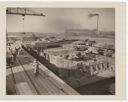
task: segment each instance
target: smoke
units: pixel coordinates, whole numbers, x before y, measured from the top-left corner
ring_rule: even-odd
[[[73,29],[77,28],[81,28],[82,26],[79,22],[71,20],[72,19],[56,19],[52,20],[46,23],[46,26],[48,26],[50,30],[51,29],[55,29],[53,30],[57,29],[56,30],[61,32],[67,29],[70,29],[75,28]]]

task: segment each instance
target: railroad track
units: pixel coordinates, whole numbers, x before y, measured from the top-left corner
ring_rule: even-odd
[[[30,87],[34,87],[33,88],[36,92],[35,91],[34,96],[35,94],[40,95],[64,95],[75,94],[79,94],[69,86],[67,85],[62,85],[59,80],[59,83],[55,81],[53,77],[51,77],[48,75],[46,74],[48,74],[46,70],[46,72],[41,69],[39,70],[41,71],[39,75],[40,76],[36,78],[35,79],[34,74],[33,72],[30,64],[23,64],[20,58],[17,57],[16,60],[18,64],[19,62],[19,66],[13,67],[11,67],[11,72],[14,80],[13,80],[16,86],[16,84],[18,84],[22,83],[27,82]],[[23,86],[20,90],[23,90],[21,89],[25,90]],[[10,48],[11,54],[12,52]]]
[[[16,60],[19,64],[19,66],[21,66],[23,70],[26,74],[30,81],[33,85],[33,86],[35,89],[38,95],[40,95],[40,94],[33,82],[25,69],[24,65],[22,64],[18,57],[17,56]],[[13,72],[13,68],[14,67],[10,66],[11,72],[14,80],[13,80],[16,85],[16,79]],[[13,56],[12,50],[13,49],[9,48],[10,51]],[[15,91],[16,91],[16,90],[15,89]]]
[[[17,60],[23,69],[29,79],[36,91],[39,96],[40,94],[40,93],[31,79],[27,72],[27,69],[26,71],[24,66],[19,59],[18,57]]]
[[[33,85],[36,90],[36,92],[39,94],[37,95],[42,95],[40,93],[31,79],[25,67],[21,62],[18,57],[17,59],[18,61],[22,67],[24,71]],[[58,89],[67,94],[68,94],[64,89],[60,88]],[[58,86],[52,82],[52,81],[48,79],[48,81],[54,85],[56,87]],[[41,73],[40,75],[42,76]]]

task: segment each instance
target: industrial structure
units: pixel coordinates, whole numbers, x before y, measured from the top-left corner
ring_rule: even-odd
[[[108,79],[113,79],[112,84],[106,85],[101,88],[98,86],[97,90],[102,92],[108,90],[109,94],[115,94],[114,86],[115,76],[115,51],[114,44],[109,42],[110,38],[113,39],[110,35],[108,38],[104,39],[104,36],[98,35],[101,33],[98,30],[99,14],[95,14],[90,14],[89,17],[97,16],[97,30],[88,30],[72,29],[68,29],[64,32],[70,35],[71,33],[72,38],[60,37],[56,36],[44,37],[39,37],[38,34],[32,33],[29,34],[23,31],[20,37],[9,37],[7,33],[7,90],[7,94],[32,95],[80,95],[80,93],[76,91],[76,89],[85,85],[90,85]],[[7,14],[20,15],[23,17],[23,23],[24,21],[24,16],[46,16],[42,13],[37,13],[25,8],[18,8],[14,10],[7,9]],[[39,75],[34,78],[33,63],[35,60],[39,62]],[[87,37],[80,39],[76,37],[81,34]],[[105,43],[104,40],[109,41]],[[97,35],[97,31],[99,34]],[[111,87],[113,88],[111,91]],[[93,94],[93,92],[89,94]]]

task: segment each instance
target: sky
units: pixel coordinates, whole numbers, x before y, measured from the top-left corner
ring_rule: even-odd
[[[97,17],[89,17],[88,15],[91,13],[98,13],[99,15],[99,31],[115,31],[115,9],[113,8],[37,8],[31,8],[31,12],[32,11],[39,13],[42,13],[46,15],[45,17],[41,16],[24,16],[24,22],[21,15],[15,15],[7,14],[7,32],[30,32],[47,33],[64,33],[66,29],[96,29],[97,25]],[[13,9],[12,10],[13,12]]]

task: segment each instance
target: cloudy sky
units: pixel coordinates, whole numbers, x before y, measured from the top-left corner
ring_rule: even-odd
[[[43,17],[35,16],[25,16],[24,19],[24,24],[22,18],[22,16],[18,15],[13,15],[7,14],[7,32],[37,32],[42,33],[40,32],[47,33],[62,33],[66,30],[64,29],[96,29],[97,19],[97,17],[96,16],[91,18],[88,16],[90,13],[98,13],[99,15],[99,30],[102,31],[115,31],[115,10],[112,8],[44,8],[40,9],[30,9],[38,13],[43,13],[47,16]]]

